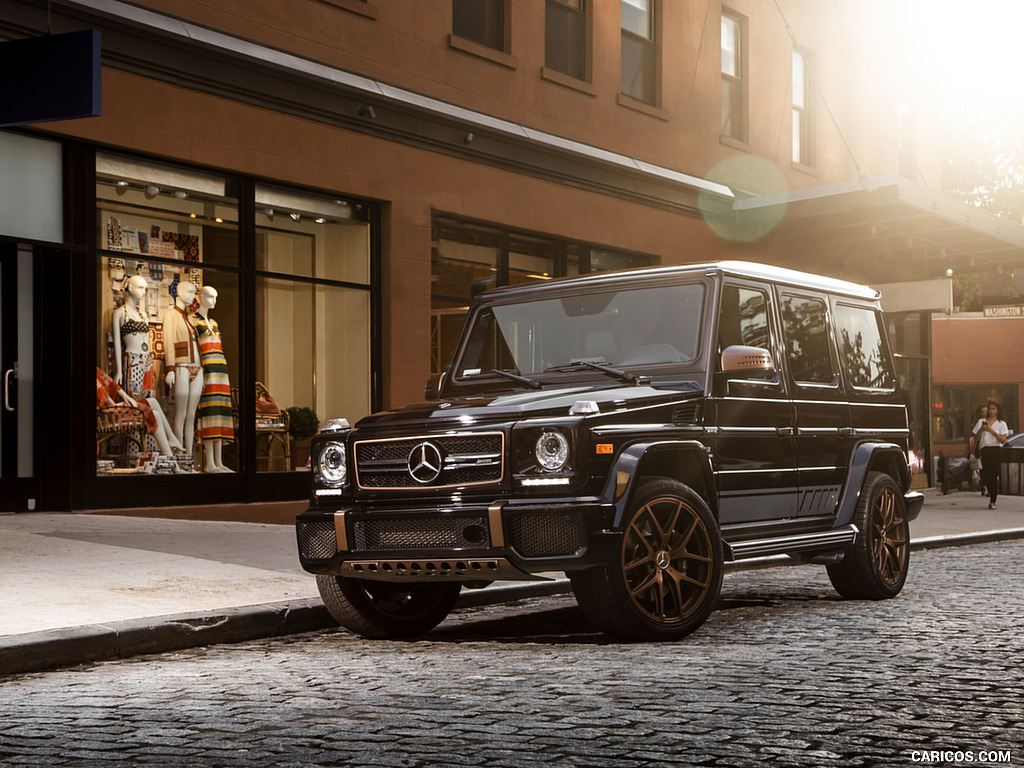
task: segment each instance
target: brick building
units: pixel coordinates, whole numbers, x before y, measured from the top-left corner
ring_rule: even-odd
[[[297,446],[256,398],[259,383],[280,408],[311,407],[320,419],[359,416],[420,399],[426,379],[442,368],[471,295],[482,288],[608,269],[739,257],[876,283],[934,280],[952,266],[1020,255],[1021,232],[941,199],[937,139],[897,80],[873,70],[872,20],[861,3],[824,4],[810,0],[620,0],[294,0],[147,0],[8,0],[0,21],[0,38],[13,41],[79,30],[98,30],[102,48],[102,111],[95,117],[14,125],[0,131],[0,167],[8,192],[0,197],[0,248],[5,371],[18,361],[16,409],[3,415],[2,481],[4,509],[70,509],[260,503],[301,500],[309,492]],[[189,385],[196,368],[168,363],[166,331],[187,282],[199,287],[200,312],[216,320],[236,421],[232,435],[209,431],[199,390]],[[187,443],[194,413],[200,420],[201,451],[174,474],[139,474],[131,430],[98,412],[89,387],[97,368],[152,405],[165,438]],[[914,374],[916,406],[928,421],[930,308],[901,305],[890,329]],[[140,438],[146,453],[159,451],[153,436]]]

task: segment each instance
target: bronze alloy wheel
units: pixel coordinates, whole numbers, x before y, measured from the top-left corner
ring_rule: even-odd
[[[875,600],[895,597],[902,589],[908,573],[910,550],[909,529],[902,490],[890,475],[879,472],[870,472],[865,480],[852,521],[860,532],[857,540],[845,552],[841,562],[828,566],[828,575],[837,592],[846,598]]]
[[[639,611],[656,623],[672,623],[686,620],[702,604],[712,584],[714,570],[710,535],[697,512],[684,500],[670,496],[662,496],[648,501],[636,511],[625,533],[622,549],[622,575],[630,596]]]
[[[653,478],[642,483],[623,522],[621,545],[616,561],[605,566],[569,573],[577,599],[587,618],[609,635],[623,640],[662,641],[681,639],[698,629],[713,611],[721,588],[723,573],[723,550],[716,519],[702,497],[686,485],[667,478]]]
[[[873,510],[870,534],[873,540],[872,546],[877,570],[882,580],[891,587],[901,582],[905,575],[909,549],[909,540],[907,520],[903,510],[902,499],[898,494],[898,490],[891,486],[886,486],[873,499]]]

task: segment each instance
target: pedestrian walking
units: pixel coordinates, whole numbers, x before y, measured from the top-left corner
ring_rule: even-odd
[[[976,448],[981,461],[981,471],[990,498],[989,509],[995,510],[1000,481],[1002,444],[1008,439],[1009,431],[1007,425],[1001,418],[1001,407],[997,401],[990,401],[986,410],[986,416],[978,421],[973,430]]]

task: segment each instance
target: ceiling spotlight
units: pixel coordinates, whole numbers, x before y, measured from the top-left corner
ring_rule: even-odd
[[[145,195],[149,200],[157,196],[160,192],[160,187],[153,185],[149,185],[144,188]]]
[[[122,180],[118,180],[120,181],[115,182],[115,192],[119,195],[123,195],[127,190],[129,186],[129,182]]]
[[[182,190],[177,190],[173,192],[173,196],[177,199],[182,200],[186,199],[188,196],[186,192]]]
[[[376,119],[376,115],[374,110],[372,106],[366,105],[361,105],[359,108],[359,115],[365,117],[369,119]]]
[[[319,217],[314,220],[318,224],[324,224],[326,221],[326,219],[322,217]]]
[[[263,209],[263,213],[268,219],[273,220],[274,216],[274,209],[269,207]]]
[[[951,268],[947,268],[946,271],[946,276],[948,277],[952,277],[954,273],[953,269]]]
[[[291,213],[290,216],[294,221],[299,221],[301,217],[299,213]]]

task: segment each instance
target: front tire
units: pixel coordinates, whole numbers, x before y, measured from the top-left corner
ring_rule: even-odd
[[[664,478],[650,481],[640,487],[624,526],[617,561],[606,566],[570,574],[574,592],[582,610],[589,620],[609,635],[627,641],[663,641],[678,640],[694,632],[706,621],[718,600],[723,576],[723,552],[717,522],[704,500],[690,488],[678,482]]]
[[[410,584],[362,580],[318,573],[316,580],[321,597],[331,616],[347,629],[368,638],[393,639],[421,636],[436,626],[452,611],[460,591],[460,584],[453,583]]]
[[[845,598],[876,600],[895,597],[903,588],[908,572],[910,548],[909,526],[902,492],[891,476],[880,472],[870,472],[867,477],[852,520],[861,533],[855,543],[848,548],[842,561],[828,567],[828,575],[836,591]]]

